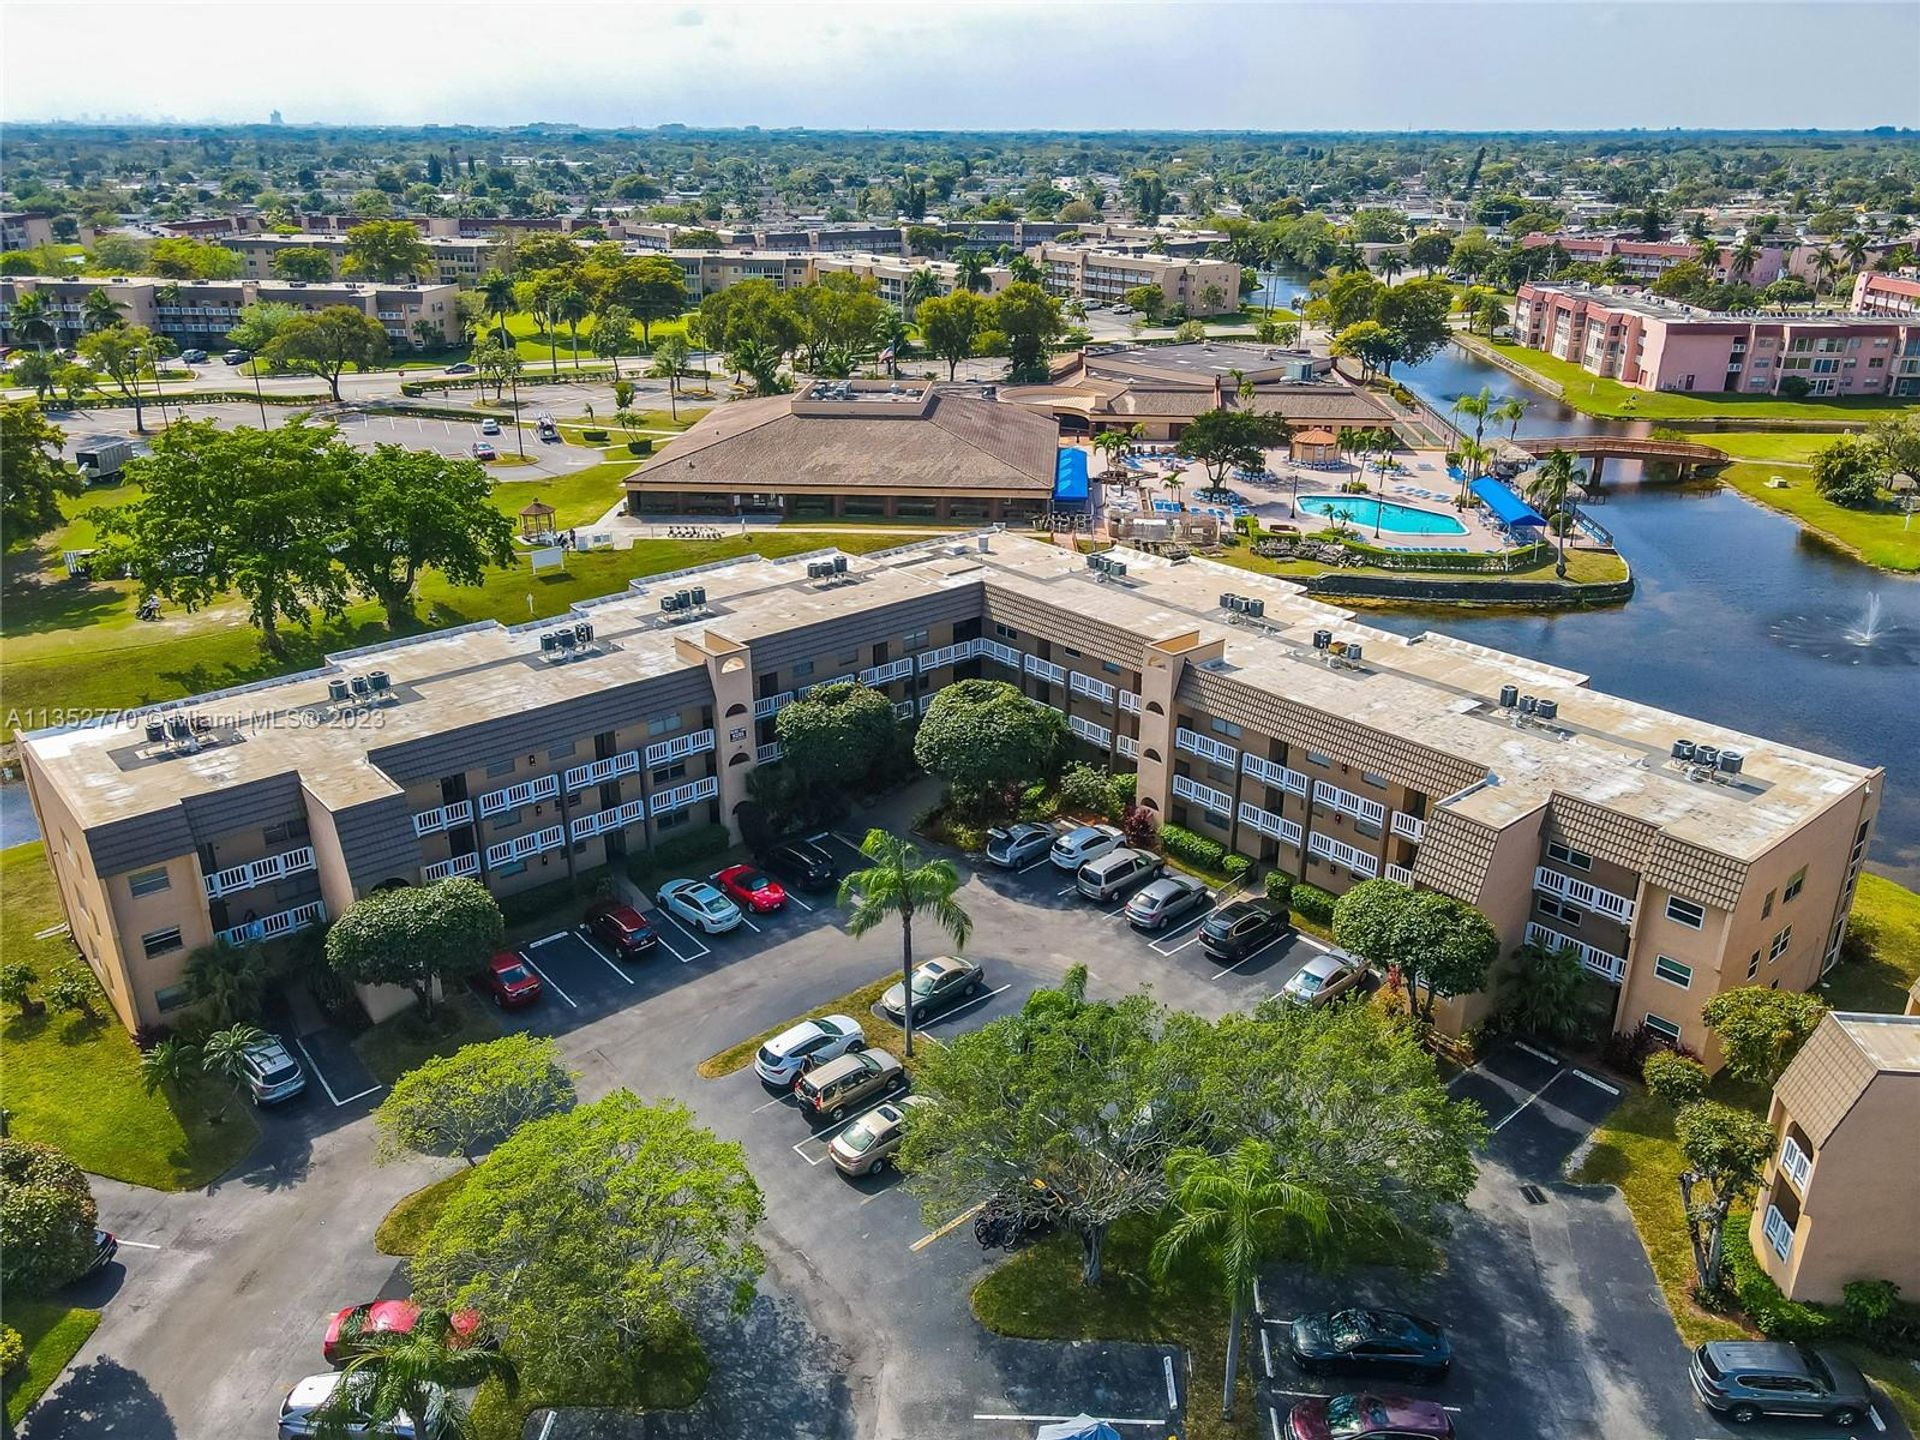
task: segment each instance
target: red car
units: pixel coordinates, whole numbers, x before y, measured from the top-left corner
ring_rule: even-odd
[[[404,1334],[410,1331],[421,1313],[420,1307],[410,1300],[393,1299],[343,1308],[331,1318],[323,1343],[323,1356],[330,1365],[344,1365],[356,1353],[348,1332],[349,1322],[359,1316],[358,1335]],[[482,1320],[476,1311],[464,1310],[452,1315],[453,1340],[462,1345],[474,1343],[482,1330]]]
[[[763,915],[783,909],[789,899],[783,886],[764,872],[752,866],[742,864],[728,867],[712,877],[715,884],[730,898],[744,908]]]
[[[542,982],[519,952],[506,951],[494,955],[479,979],[480,988],[502,1009],[534,1003],[542,994]]]
[[[1359,1393],[1302,1400],[1291,1409],[1288,1419],[1288,1433],[1292,1440],[1452,1440],[1456,1432],[1451,1418],[1439,1403],[1420,1399]]]
[[[629,905],[613,901],[606,901],[595,905],[585,915],[586,924],[591,934],[603,940],[613,950],[615,959],[630,960],[642,958],[657,946],[660,937],[651,923],[640,911]]]

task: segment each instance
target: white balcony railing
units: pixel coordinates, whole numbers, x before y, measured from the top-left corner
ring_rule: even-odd
[[[1103,749],[1111,747],[1112,730],[1083,717],[1077,716],[1069,716],[1068,725],[1071,732],[1083,739]]]
[[[766,744],[758,746],[756,752],[756,763],[761,764],[773,763],[781,758],[782,748],[780,741],[776,740]]]
[[[1129,759],[1138,759],[1138,742],[1136,738],[1123,733],[1117,736],[1115,747],[1117,754]]]
[[[1412,872],[1409,868],[1395,864],[1389,863],[1384,866],[1384,878],[1405,886],[1411,887],[1413,880]]]
[[[422,870],[423,881],[430,884],[449,877],[475,875],[479,868],[479,855],[475,852],[470,852],[424,866]]]
[[[566,789],[570,793],[589,786],[606,782],[624,775],[635,773],[640,769],[641,757],[639,750],[631,750],[567,770],[564,777]]]
[[[1635,902],[1631,899],[1545,866],[1537,866],[1534,878],[1534,888],[1560,897],[1594,912],[1606,915],[1625,924],[1632,924],[1635,912]]]
[[[1121,691],[1118,696],[1120,710],[1125,713],[1137,714],[1141,713],[1142,703],[1141,697],[1137,692],[1127,691]]]
[[[867,668],[859,673],[859,679],[862,684],[869,686],[879,686],[913,674],[915,666],[912,658],[904,658]]]
[[[799,693],[803,696],[811,696],[821,690],[830,686],[853,683],[857,678],[855,673],[849,672],[844,674],[811,683],[801,688]]]
[[[1573,948],[1584,967],[1608,980],[1618,984],[1624,980],[1627,966],[1626,960],[1589,944],[1564,935],[1536,922],[1529,922],[1525,934],[1525,942],[1550,950]]]
[[[642,800],[636,799],[574,819],[571,823],[572,838],[577,841],[640,822],[645,817],[645,806]]]
[[[242,945],[267,941],[300,931],[326,920],[325,902],[317,900],[219,931],[219,938],[229,944]]]
[[[1394,812],[1391,821],[1391,830],[1393,834],[1418,842],[1424,838],[1425,821],[1406,812]]]
[[[921,715],[925,715],[929,709],[935,697],[935,692],[920,695],[917,704],[918,711]]]
[[[310,845],[237,866],[230,867],[205,877],[203,884],[208,898],[215,898],[316,868],[315,851]]]
[[[1320,832],[1315,832],[1308,837],[1307,849],[1308,853],[1342,866],[1365,878],[1375,878],[1379,873],[1379,861],[1374,855]]]
[[[675,736],[648,746],[645,752],[645,763],[651,767],[668,763],[714,749],[715,743],[715,731],[709,728],[685,735]]]
[[[1309,796],[1311,789],[1311,779],[1303,773],[1254,755],[1249,752],[1242,755],[1241,766],[1244,773],[1266,784],[1303,797]]]
[[[1302,840],[1301,826],[1275,813],[1254,805],[1243,800],[1238,807],[1238,818],[1242,824],[1250,826],[1260,833],[1296,849],[1300,847]]]
[[[466,823],[471,820],[473,812],[472,802],[463,800],[430,810],[416,813],[413,817],[413,826],[417,836],[423,837],[432,834],[441,833],[457,825]]]
[[[1230,767],[1235,766],[1240,758],[1238,748],[1197,733],[1184,727],[1178,727],[1176,731],[1175,744],[1178,749]]]
[[[795,699],[794,692],[790,690],[775,695],[763,697],[756,700],[753,711],[755,718],[765,718],[775,714]]]
[[[972,658],[978,653],[979,639],[959,642],[920,653],[917,657],[918,670],[923,674],[933,670],[961,663]]]
[[[1175,775],[1172,781],[1172,792],[1176,797],[1196,802],[1212,814],[1227,816],[1232,814],[1232,797],[1226,793],[1197,781],[1187,776]]]
[[[896,719],[903,720],[912,719],[916,713],[916,703],[912,698],[894,702],[893,708]],[[930,696],[922,696],[922,705],[930,701]]]
[[[477,800],[478,813],[484,817],[516,809],[528,804],[557,797],[559,790],[559,776],[548,775],[483,794]]]
[[[1780,1169],[1803,1195],[1810,1171],[1811,1158],[1790,1135],[1784,1138],[1780,1158]]]
[[[1770,1247],[1781,1261],[1787,1261],[1791,1255],[1795,1236],[1794,1227],[1787,1221],[1776,1206],[1769,1205],[1763,1223],[1763,1233]]]
[[[717,796],[719,788],[718,778],[711,776],[657,792],[652,798],[652,812],[657,816],[683,809],[701,800]]]
[[[1377,824],[1383,823],[1386,815],[1385,807],[1379,802],[1343,789],[1324,781],[1317,781],[1313,788],[1313,803]]]
[[[1110,705],[1114,702],[1115,688],[1110,684],[1079,672],[1071,672],[1069,678],[1069,689],[1072,694],[1086,696],[1106,705]]]
[[[976,653],[1017,671],[1021,668],[1022,659],[1021,652],[1011,646],[984,639],[976,641]]]
[[[1027,674],[1036,676],[1050,684],[1058,685],[1065,684],[1066,671],[1062,666],[1028,654],[1024,659],[1024,667]]]
[[[487,865],[491,868],[515,862],[524,858],[563,846],[566,842],[565,829],[558,824],[489,846],[486,853]]]

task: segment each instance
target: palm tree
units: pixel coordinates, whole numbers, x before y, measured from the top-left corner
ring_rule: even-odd
[[[985,271],[987,267],[986,257],[982,252],[971,250],[962,250],[955,253],[956,281],[959,288],[970,291],[980,291],[986,288]]]
[[[212,945],[193,951],[187,962],[184,978],[189,999],[207,1010],[209,1023],[218,1026],[231,1026],[257,1018],[266,981],[265,965],[257,947],[234,945],[218,939]]]
[[[1755,237],[1749,233],[1743,233],[1730,258],[1730,278],[1737,281],[1742,280],[1750,276],[1759,258],[1760,247]]]
[[[1708,234],[1696,237],[1694,259],[1711,274],[1718,262],[1720,248],[1717,241]]]
[[[1573,520],[1570,498],[1572,490],[1585,480],[1585,471],[1576,466],[1573,453],[1557,447],[1547,455],[1527,486],[1527,498],[1545,512],[1558,531],[1557,577],[1564,579],[1567,572],[1565,555],[1567,534]]]
[[[678,365],[664,355],[656,355],[646,371],[647,378],[668,380],[669,389],[670,417],[677,422],[677,387]]]
[[[1510,441],[1517,441],[1517,426],[1528,408],[1529,402],[1518,396],[1507,396],[1490,413],[1488,418],[1497,423],[1506,422],[1510,424]]]
[[[727,363],[737,372],[743,372],[753,380],[756,392],[763,395],[779,393],[781,387],[779,378],[780,352],[772,346],[756,339],[748,338],[740,341],[727,356]]]
[[[11,322],[17,336],[22,340],[35,345],[36,349],[43,350],[57,338],[52,307],[46,295],[33,289],[19,295],[13,306]]]
[[[912,940],[914,918],[925,913],[959,947],[965,946],[973,930],[971,918],[953,898],[960,881],[955,867],[945,859],[923,861],[915,847],[882,829],[870,829],[859,849],[874,865],[847,876],[839,885],[838,903],[851,907],[846,930],[856,938],[881,925],[889,916],[898,916],[902,933],[902,983],[906,990],[902,1016],[906,1055],[912,1056],[914,1018],[910,999],[914,966]]]
[[[1249,1136],[1223,1157],[1192,1148],[1177,1151],[1168,1164],[1175,1218],[1152,1247],[1151,1266],[1159,1277],[1195,1251],[1209,1258],[1224,1280],[1230,1311],[1222,1406],[1223,1418],[1231,1419],[1242,1333],[1252,1288],[1262,1264],[1301,1241],[1311,1251],[1330,1233],[1330,1205],[1324,1191],[1280,1174],[1272,1146]]]
[[[1124,430],[1108,429],[1100,432],[1093,437],[1091,443],[1094,449],[1100,451],[1106,460],[1105,474],[1112,474],[1117,467],[1118,456],[1130,445],[1130,438]]]
[[[251,1024],[235,1024],[207,1036],[201,1051],[202,1068],[207,1073],[226,1080],[232,1088],[232,1094],[212,1119],[214,1124],[223,1120],[231,1099],[239,1096],[248,1074],[247,1049],[268,1039],[263,1031]]]
[[[163,1089],[176,1098],[183,1093],[201,1068],[197,1048],[186,1042],[169,1037],[143,1053],[139,1065],[141,1083],[146,1094],[151,1095]]]
[[[1814,254],[1812,263],[1817,275],[1816,293],[1820,293],[1822,289],[1831,292],[1834,279],[1839,268],[1839,260],[1831,246],[1824,246]]]
[[[1865,268],[1869,248],[1867,238],[1860,231],[1854,231],[1845,236],[1841,243],[1841,250],[1850,266],[1857,271]]]
[[[932,268],[924,266],[914,270],[907,279],[903,291],[904,310],[907,317],[910,321],[922,301],[939,296],[941,292],[939,280]]]
[[[1016,254],[1008,260],[1006,267],[1012,280],[1027,283],[1040,284],[1044,274],[1037,262],[1022,254]]]
[[[1471,444],[1463,443],[1459,448],[1464,459],[1469,459],[1473,468],[1466,472],[1469,479],[1478,479],[1479,467],[1488,456],[1482,444],[1486,421],[1493,416],[1497,406],[1489,387],[1483,386],[1476,396],[1463,395],[1457,398],[1453,410],[1456,421],[1463,415],[1474,419],[1474,431]]]
[[[579,323],[594,312],[591,297],[577,285],[569,283],[560,289],[553,297],[552,304],[554,316],[569,327],[575,369],[578,371],[580,363],[578,329]]]
[[[889,375],[897,379],[899,372],[899,360],[911,351],[911,335],[907,321],[899,310],[889,306],[876,320],[871,340],[878,354],[885,356]]]
[[[103,288],[94,288],[84,298],[82,304],[82,328],[84,333],[92,333],[124,324],[122,313],[126,308],[125,304],[113,300]]]
[[[413,1433],[466,1440],[474,1434],[469,1414],[455,1392],[498,1379],[511,1396],[517,1389],[518,1377],[515,1363],[497,1349],[473,1343],[457,1329],[449,1311],[424,1309],[406,1331],[364,1332],[359,1312],[350,1315],[342,1333],[353,1354],[333,1395],[344,1409],[348,1404],[378,1426],[404,1414],[415,1424]],[[335,1419],[323,1412],[321,1434]]]
[[[507,326],[508,317],[517,312],[519,305],[514,280],[510,275],[494,269],[481,279],[480,288],[485,313],[496,316],[502,345],[511,349],[515,343]]]
[[[1390,249],[1382,252],[1376,259],[1376,265],[1388,285],[1392,284],[1398,274],[1402,273],[1406,266],[1406,257],[1403,251]]]

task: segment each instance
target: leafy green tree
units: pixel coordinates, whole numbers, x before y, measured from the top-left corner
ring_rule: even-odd
[[[1760,289],[1759,296],[1764,302],[1775,307],[1784,315],[1791,306],[1811,304],[1815,297],[1814,289],[1803,280],[1795,276],[1784,275]]]
[[[879,828],[870,829],[859,849],[872,864],[843,878],[838,891],[838,903],[849,908],[847,932],[856,939],[894,917],[900,921],[902,938],[902,983],[911,997],[914,919],[924,914],[962,949],[972,934],[972,919],[953,897],[960,883],[953,863],[943,859],[923,860],[915,847]],[[903,1006],[902,1024],[907,1057],[913,1056],[914,1016],[910,1001]]]
[[[413,589],[421,569],[434,568],[452,585],[479,586],[490,567],[505,567],[513,559],[513,522],[491,503],[492,486],[481,466],[474,461],[382,443],[351,467],[343,533],[336,543],[339,562],[357,589],[382,603],[390,629],[398,626],[411,615]]]
[[[781,393],[789,387],[780,372],[781,354],[772,345],[748,336],[740,340],[726,354],[727,363],[736,371],[745,374],[752,380],[756,394],[764,395]]]
[[[765,1209],[739,1143],[720,1141],[677,1102],[646,1103],[623,1089],[597,1102],[524,1124],[490,1154],[435,1222],[412,1269],[417,1297],[438,1307],[474,1307],[499,1329],[530,1378],[546,1389],[632,1367],[642,1346],[685,1333],[694,1318],[708,1313],[715,1295],[729,1295],[737,1309],[749,1303],[765,1261],[751,1236]]]
[[[235,346],[257,356],[265,352],[288,322],[299,312],[293,306],[277,302],[257,302],[243,308],[239,322],[228,332],[228,338]]]
[[[820,687],[782,708],[774,719],[786,766],[797,777],[807,817],[821,819],[842,795],[866,782],[893,750],[899,727],[886,694],[861,684],[847,683]]]
[[[1867,430],[1867,439],[1877,452],[1883,474],[1904,473],[1920,480],[1920,416],[1909,412],[1884,418],[1870,423]]]
[[[977,813],[983,806],[999,803],[1004,808],[1009,797],[1053,772],[1064,749],[1066,726],[1060,713],[1025,697],[1015,686],[1001,682],[976,679],[954,682],[938,692],[916,732],[913,755],[922,768],[946,781],[962,809]]]
[[[573,1074],[564,1068],[553,1039],[521,1033],[462,1047],[451,1056],[433,1057],[398,1079],[373,1116],[379,1136],[377,1158],[384,1162],[406,1154],[455,1155],[474,1165],[480,1152],[502,1141],[525,1123],[571,1109],[577,1100]]]
[[[994,328],[1006,337],[1010,381],[1016,384],[1045,382],[1049,373],[1047,359],[1048,347],[1064,332],[1065,324],[1059,302],[1034,283],[1016,281],[1008,285],[991,302],[991,321]]]
[[[1736,1077],[1771,1089],[1828,1012],[1828,1005],[1814,994],[1749,985],[1720,992],[1703,1006],[1702,1019],[1720,1045],[1729,1071]]]
[[[477,1434],[461,1392],[489,1381],[498,1382],[509,1396],[518,1390],[518,1367],[502,1350],[473,1342],[460,1331],[448,1309],[424,1309],[406,1331],[366,1331],[354,1313],[342,1328],[342,1340],[352,1355],[343,1369],[340,1385],[319,1412],[321,1435],[352,1420],[369,1421],[377,1426],[404,1416],[414,1424],[413,1434],[437,1436],[444,1440],[474,1440]]]
[[[47,421],[37,404],[23,400],[0,405],[0,523],[10,543],[38,536],[64,523],[59,501],[80,495],[86,489],[82,478],[65,463],[62,452],[65,432]]]
[[[56,1010],[76,1013],[88,1022],[98,1018],[94,1006],[99,994],[98,984],[91,972],[76,962],[70,962],[59,967],[44,987],[45,998]]]
[[[490,338],[473,347],[468,357],[481,381],[494,385],[496,402],[500,399],[503,388],[523,370],[524,364],[516,348],[500,344],[497,339]]]
[[[173,236],[154,240],[150,253],[150,273],[158,277],[172,279],[230,279],[238,277],[244,271],[244,260],[238,253],[223,246],[185,236]]]
[[[1121,297],[1122,303],[1136,312],[1150,324],[1157,325],[1164,322],[1168,311],[1168,302],[1165,292],[1157,285],[1140,285],[1124,291]]]
[[[621,268],[619,278],[612,292],[615,302],[624,305],[642,326],[642,345],[651,349],[651,324],[680,315],[688,307],[684,274],[677,262],[666,255],[639,256]]]
[[[1520,1032],[1552,1040],[1567,1040],[1579,1035],[1584,1020],[1583,1005],[1586,989],[1585,973],[1576,952],[1569,947],[1554,948],[1530,945],[1520,948],[1517,967],[1504,979],[1501,990],[1501,1011],[1505,1022]]]
[[[179,1039],[168,1037],[143,1052],[138,1065],[143,1090],[148,1096],[163,1091],[176,1100],[191,1088],[196,1077],[203,1072],[198,1047]]]
[[[949,364],[949,380],[953,379],[959,362],[975,354],[975,343],[984,323],[983,305],[979,297],[962,287],[947,295],[929,297],[919,303],[915,316],[926,350]]]
[[[243,1096],[249,1073],[247,1052],[267,1039],[267,1034],[255,1025],[241,1022],[209,1034],[200,1047],[201,1066],[205,1073],[226,1082],[229,1093],[217,1113],[210,1118],[214,1124],[222,1122],[232,1101]]]
[[[1410,264],[1420,267],[1430,276],[1436,271],[1449,265],[1457,242],[1452,235],[1444,231],[1428,231],[1416,236],[1407,246],[1407,259]]]
[[[325,249],[309,246],[295,246],[278,250],[271,261],[270,268],[275,277],[282,280],[312,283],[324,282],[333,278],[333,258]]]
[[[0,1137],[0,1283],[11,1297],[26,1298],[48,1293],[82,1274],[93,1258],[92,1232],[97,1223],[97,1207],[86,1176],[73,1161],[52,1145]]]
[[[157,392],[157,361],[175,352],[172,342],[144,327],[116,324],[82,335],[76,347],[82,357],[91,363],[97,373],[111,381],[116,389],[134,405],[137,433],[144,434],[144,406],[150,394],[144,384],[151,379]]]
[[[1339,331],[1330,342],[1330,354],[1336,357],[1350,357],[1359,361],[1363,368],[1363,379],[1370,378],[1374,373],[1389,370],[1397,354],[1397,342],[1391,331],[1377,321],[1369,319],[1356,322]]]
[[[1243,469],[1258,472],[1266,469],[1266,451],[1285,444],[1292,433],[1285,420],[1277,414],[1240,409],[1217,409],[1203,412],[1187,424],[1175,446],[1177,454],[1203,463],[1211,487],[1221,486],[1230,470]]]
[[[1437,998],[1481,990],[1499,950],[1498,935],[1484,915],[1473,907],[1437,892],[1413,891],[1393,881],[1379,879],[1360,882],[1340,897],[1333,914],[1336,943],[1383,968],[1397,968],[1407,986],[1410,999],[1420,1017],[1430,1023]]]
[[[1724,1229],[1733,1204],[1750,1198],[1775,1143],[1771,1127],[1757,1114],[1704,1099],[1685,1106],[1675,1117],[1675,1133],[1688,1168],[1678,1178],[1700,1295],[1717,1296],[1722,1286]]]
[[[337,305],[314,312],[300,312],[288,319],[262,353],[270,363],[311,373],[325,380],[336,403],[341,397],[339,378],[349,364],[362,371],[376,366],[389,356],[388,336],[379,321],[352,306]]]
[[[34,1016],[44,1011],[44,1005],[32,995],[32,987],[40,983],[40,976],[31,965],[23,961],[9,961],[0,965],[0,1001],[15,1006],[21,1016]]]
[[[324,948],[328,964],[340,977],[353,983],[405,985],[413,991],[422,1016],[432,1017],[436,983],[469,977],[501,943],[505,924],[498,903],[482,885],[466,877],[451,877],[428,886],[375,891],[354,902],[327,931]]]
[[[1382,289],[1377,295],[1372,318],[1385,327],[1394,338],[1394,356],[1386,369],[1389,374],[1392,362],[1416,366],[1447,344],[1453,297],[1452,288],[1445,280],[1421,279]]]
[[[1663,1047],[1648,1057],[1642,1068],[1642,1076],[1648,1090],[1676,1111],[1704,1098],[1710,1081],[1706,1069],[1698,1061]]]
[[[342,270],[347,276],[389,282],[430,277],[433,273],[433,255],[416,226],[409,221],[393,219],[371,219],[348,229]]]
[[[595,357],[612,361],[616,381],[619,376],[619,357],[632,350],[635,319],[631,311],[621,304],[610,304],[595,317],[594,327],[589,343]]]
[[[568,326],[575,370],[579,370],[580,352],[578,330],[579,323],[593,314],[593,303],[588,293],[576,284],[568,284],[560,289],[553,301],[554,313],[558,321]]]
[[[744,281],[704,297],[698,311],[704,344],[730,356],[739,353],[739,346],[748,341],[772,351],[777,360],[799,345],[805,333],[792,296],[764,278]]]
[[[39,351],[24,353],[14,367],[11,380],[19,387],[32,389],[36,400],[44,401],[56,393],[58,372],[61,362],[55,357]]]
[[[216,1028],[258,1020],[267,981],[265,962],[257,946],[241,946],[218,940],[193,952],[188,958],[184,980],[190,1000],[205,1011],[207,1020]]]

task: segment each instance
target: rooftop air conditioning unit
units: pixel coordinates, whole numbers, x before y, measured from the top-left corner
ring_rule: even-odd
[[[1538,699],[1536,706],[1536,717],[1543,721],[1553,720],[1557,718],[1557,702],[1550,699]]]
[[[1315,649],[1322,652],[1327,652],[1331,648],[1333,636],[1330,630],[1324,629],[1316,629],[1313,635],[1313,644]]]
[[[1501,708],[1512,710],[1518,703],[1519,695],[1516,685],[1509,684],[1501,686],[1498,703]]]
[[[1720,751],[1718,759],[1718,768],[1721,773],[1730,776],[1741,773],[1744,763],[1744,753],[1737,749],[1726,748]]]
[[[1263,599],[1247,597],[1242,602],[1244,613],[1253,618],[1260,618],[1264,616],[1265,603]]]
[[[1671,746],[1670,759],[1683,764],[1691,762],[1694,758],[1696,750],[1695,744],[1689,739],[1676,739]]]

